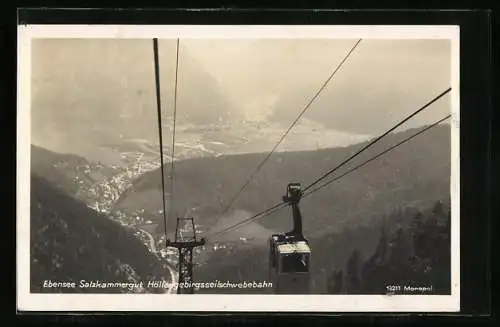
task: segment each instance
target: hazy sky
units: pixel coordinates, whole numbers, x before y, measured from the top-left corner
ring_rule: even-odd
[[[197,40],[183,42],[192,52],[203,54],[197,57],[207,70],[216,78],[232,100],[242,102],[241,109],[251,116],[261,112],[269,113],[281,95],[299,91],[298,97],[303,97],[306,103],[345,56],[356,40],[241,40],[229,41]],[[373,101],[380,101],[380,114],[384,115],[385,104],[401,103],[413,100],[422,102],[450,86],[450,45],[449,41],[415,40],[400,41],[363,40],[323,94],[335,95],[337,103],[350,102],[364,107],[369,110],[374,108]],[[301,106],[291,106],[289,111],[296,113]],[[350,111],[347,107],[338,110]],[[314,105],[310,110],[314,112]]]
[[[356,40],[289,40],[247,39],[237,40],[188,39],[180,40],[178,98],[178,115],[189,115],[184,124],[199,115],[219,115],[227,111],[236,116],[251,120],[274,119],[288,125],[304,106],[347,53]],[[130,40],[54,39],[50,40],[34,40],[32,46],[32,120],[34,141],[61,137],[57,131],[87,129],[92,125],[103,124],[125,129],[131,127],[146,132],[155,132],[153,124],[156,117],[152,44],[152,40]],[[451,44],[446,40],[363,40],[304,117],[321,123],[329,128],[355,134],[377,134],[388,128],[450,86]],[[165,111],[172,109],[175,71],[175,40],[161,40],[160,45],[160,60],[162,93]],[[409,126],[416,126],[437,120],[450,111],[449,94],[420,116],[415,117]],[[203,117],[203,121],[210,122],[211,116]]]

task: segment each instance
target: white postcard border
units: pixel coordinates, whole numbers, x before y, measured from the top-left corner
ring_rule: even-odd
[[[18,97],[17,130],[17,308],[21,311],[245,311],[284,312],[297,311],[320,312],[455,312],[460,310],[460,227],[459,106],[459,26],[402,26],[381,25],[371,26],[297,26],[230,25],[226,26],[170,25],[157,26],[139,25],[19,25],[18,30]],[[232,295],[125,294],[121,295],[87,294],[30,294],[30,155],[31,131],[30,110],[31,38],[133,38],[150,39],[155,38],[282,38],[371,39],[449,39],[452,43],[452,80],[451,101],[452,105],[451,134],[451,211],[452,295],[442,295]]]

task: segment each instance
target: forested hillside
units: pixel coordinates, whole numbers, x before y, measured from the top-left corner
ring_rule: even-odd
[[[56,153],[46,149],[31,144],[31,172],[42,177],[48,181],[54,186],[64,191],[67,195],[78,198],[80,200],[85,201],[89,200],[87,192],[90,187],[96,183],[105,179],[117,173],[117,169],[103,165],[99,163],[93,163],[80,156],[69,154]]]
[[[368,222],[371,217],[380,216],[401,206],[427,207],[436,199],[449,194],[450,168],[450,125],[437,126],[336,183],[301,202],[304,218],[304,228],[321,232],[340,230],[346,225],[356,225]],[[185,160],[176,164],[175,173],[173,212],[181,215],[195,207],[197,222],[207,226],[215,225],[218,215],[265,157],[265,153]],[[233,204],[227,215],[239,208],[255,214],[279,202],[288,182],[300,182],[308,184],[364,146],[367,142],[349,147],[299,152],[275,153]],[[133,187],[123,194],[117,203],[116,210],[130,210],[142,209],[156,213],[161,207],[161,173],[157,170],[145,174],[136,181]],[[413,129],[388,136],[338,171],[336,175],[340,174],[418,131]],[[258,222],[267,228],[280,230],[289,227],[289,215],[287,210],[280,210],[271,217]]]
[[[413,213],[401,212],[396,216],[403,221],[411,223],[407,225],[396,225],[382,226],[376,250],[364,257],[358,248],[353,250],[343,269],[334,270],[328,280],[327,288],[329,293],[342,294],[377,294],[384,293],[409,294],[408,290],[403,289],[407,286],[429,288],[429,290],[416,290],[412,293],[429,294],[451,294],[451,245],[450,241],[451,229],[451,211],[443,206],[443,202],[437,202],[431,211]]]
[[[450,294],[450,213],[446,196],[442,201],[437,202],[432,209],[421,211],[411,207],[399,209],[382,217],[371,217],[373,222],[367,225],[349,228],[317,238],[309,237],[306,230],[305,235],[310,241],[312,251],[311,264],[311,285],[313,294],[385,294],[387,285],[433,286],[430,294]],[[223,281],[269,280],[268,259],[269,254],[266,242],[257,247],[236,247],[226,251],[217,251],[202,266],[195,270],[196,279],[202,281],[218,280]],[[272,293],[270,289],[213,289],[198,291],[202,293]]]
[[[90,209],[84,204],[63,193],[61,189],[53,186],[43,178],[36,175],[31,175],[31,222],[30,227],[31,239],[30,259],[31,261],[31,292],[93,292],[98,293],[127,291],[122,289],[80,289],[42,288],[44,280],[48,280],[64,282],[78,282],[83,279],[115,282],[158,280],[164,273],[162,266],[155,256],[149,252],[146,246],[129,231],[124,227],[102,215]]]

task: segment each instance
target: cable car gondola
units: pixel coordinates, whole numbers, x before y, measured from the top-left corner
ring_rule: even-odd
[[[298,205],[302,196],[301,183],[291,183],[287,185],[286,195],[282,197],[284,201],[290,205],[292,209],[293,227],[291,231],[281,234],[273,234],[270,239],[269,244],[269,252],[270,258],[269,263],[270,275],[270,279],[273,285],[274,294],[306,294],[310,293],[310,260],[311,252],[308,241],[304,237],[302,233],[302,219],[299,207]]]

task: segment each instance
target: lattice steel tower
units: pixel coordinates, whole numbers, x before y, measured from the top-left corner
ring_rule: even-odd
[[[193,251],[195,247],[203,246],[205,243],[205,238],[197,239],[196,231],[193,218],[177,218],[176,230],[175,234],[174,241],[167,240],[165,245],[177,248],[179,257],[178,262],[178,283],[177,294],[194,294],[193,281]]]

